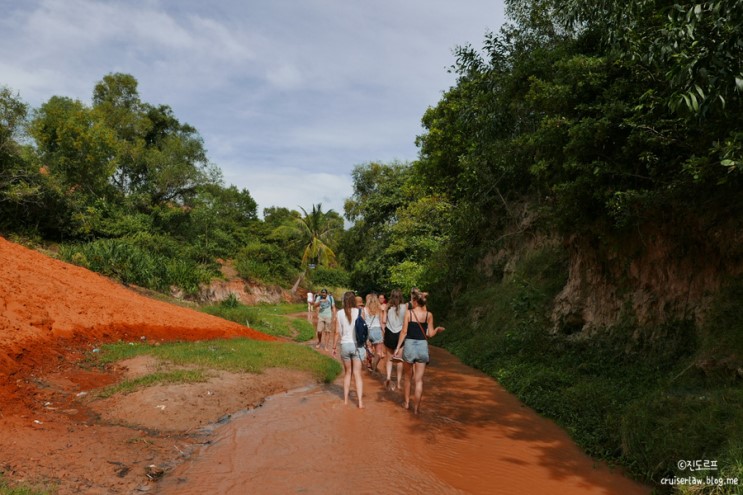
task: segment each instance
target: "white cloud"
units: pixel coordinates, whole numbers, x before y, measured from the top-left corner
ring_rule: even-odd
[[[309,210],[313,204],[322,204],[325,212],[331,209],[342,215],[345,198],[350,197],[353,191],[350,176],[330,173],[320,168],[313,170],[294,168],[277,168],[269,169],[253,168],[246,173],[235,173],[231,168],[225,168],[225,179],[240,188],[247,188],[259,206],[259,211],[261,215],[264,208],[272,206],[281,206],[297,210],[301,207]]]
[[[223,168],[226,181],[249,189],[261,208],[274,205],[294,208],[320,202],[341,212],[344,198],[350,195],[350,172],[354,165],[371,161],[411,160],[416,158],[415,140],[423,113],[455,79],[445,69],[453,63],[452,47],[470,42],[477,47],[487,29],[495,30],[503,20],[501,1],[481,0],[454,2],[447,0],[377,0],[373,2],[349,2],[341,0],[274,0],[265,2],[180,0],[29,0],[22,2],[2,0],[0,82],[20,92],[22,98],[36,107],[55,94],[89,101],[96,82],[109,72],[125,72],[136,76],[143,101],[171,105],[176,116],[201,131],[211,160]]]

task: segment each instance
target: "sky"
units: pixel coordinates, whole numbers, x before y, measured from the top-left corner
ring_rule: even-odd
[[[203,138],[210,161],[222,170],[225,184],[248,189],[258,204],[259,213],[268,206],[310,209],[314,203],[342,214],[344,200],[353,194],[351,172],[355,166],[372,162],[413,161],[419,156],[414,139],[422,133],[421,117],[456,81],[448,69],[455,61],[453,48],[469,44],[479,49],[487,31],[497,31],[504,21],[503,0],[150,0],[0,0],[0,86],[8,86],[34,109],[55,95],[76,98],[90,105],[94,85],[107,74],[121,72],[135,76],[141,100],[154,105],[169,105],[178,119],[195,127]]]

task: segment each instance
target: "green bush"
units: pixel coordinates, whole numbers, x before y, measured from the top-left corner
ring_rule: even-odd
[[[332,268],[320,266],[310,271],[310,281],[313,286],[320,287],[348,287],[350,284],[350,277],[348,272],[341,268]]]
[[[60,255],[63,259],[128,284],[132,284],[159,291],[166,291],[172,286],[179,287],[190,295],[198,292],[200,283],[207,282],[210,277],[209,271],[189,259],[178,257],[167,257],[138,246],[136,240],[128,239],[102,239],[84,244],[66,245],[60,246]]]
[[[290,262],[285,251],[273,244],[254,242],[247,245],[240,250],[235,259],[235,266],[240,276],[247,279],[267,283],[283,284],[292,283],[292,279],[298,271]]]

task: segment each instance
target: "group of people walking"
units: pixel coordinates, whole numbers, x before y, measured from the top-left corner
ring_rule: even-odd
[[[393,290],[388,302],[384,295],[368,294],[365,301],[350,291],[343,294],[342,308],[335,311],[335,302],[325,288],[315,298],[311,304],[308,296],[308,312],[318,308],[317,346],[327,350],[333,328],[332,352],[334,356],[339,352],[344,369],[344,403],[348,404],[352,378],[355,384],[359,408],[363,408],[363,391],[362,368],[367,360],[367,353],[371,354],[369,369],[377,373],[380,362],[385,361],[386,378],[385,387],[390,390],[403,389],[404,400],[403,405],[408,410],[410,406],[412,389],[413,411],[418,414],[423,392],[423,378],[429,358],[427,339],[443,331],[444,327],[434,327],[433,315],[427,308],[427,293],[414,288],[411,292],[408,304],[399,289]],[[360,316],[368,326],[368,342],[356,342],[355,323]],[[396,367],[396,382],[392,383],[392,367]]]

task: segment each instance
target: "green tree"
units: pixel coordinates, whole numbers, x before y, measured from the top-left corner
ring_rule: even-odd
[[[23,149],[19,142],[25,126],[29,107],[7,87],[0,87],[0,211],[4,212],[4,220],[9,222],[12,218],[11,211],[39,201],[40,191],[39,176],[29,165],[23,157]]]
[[[90,198],[104,197],[109,195],[109,181],[116,168],[115,154],[116,150],[115,134],[104,123],[96,119],[92,111],[78,100],[55,96],[41,106],[31,122],[30,133],[35,141],[40,159],[51,175],[58,177],[70,190],[71,194],[79,192]]]
[[[305,267],[310,264],[332,267],[337,265],[336,256],[331,244],[337,229],[342,228],[342,219],[339,226],[338,217],[332,209],[323,213],[321,204],[313,205],[310,213],[300,207],[303,215],[295,222],[300,236],[300,243],[303,247],[302,252],[301,265]]]

